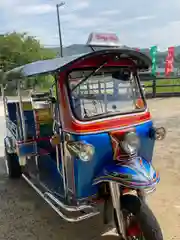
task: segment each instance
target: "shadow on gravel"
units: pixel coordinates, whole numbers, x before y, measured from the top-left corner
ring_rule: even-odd
[[[9,180],[6,175],[4,161],[3,157],[0,157],[0,215],[1,213],[0,222],[0,239],[7,240],[50,240],[48,239],[55,240],[82,240],[87,239],[85,240],[110,239],[117,239],[115,236],[110,236],[100,237],[100,232],[103,232],[102,220],[101,216],[96,217],[77,224],[70,224],[62,220],[36,193],[23,179],[17,180]]]

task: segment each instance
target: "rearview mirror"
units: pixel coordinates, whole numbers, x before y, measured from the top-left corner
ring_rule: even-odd
[[[127,81],[130,79],[131,73],[129,70],[125,70],[123,71],[119,71],[112,73],[112,78],[119,80],[120,80],[124,81],[122,80]]]

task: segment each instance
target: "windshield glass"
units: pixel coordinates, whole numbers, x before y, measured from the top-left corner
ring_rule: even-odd
[[[81,71],[80,70],[71,72],[68,76],[70,92],[71,96],[73,111],[77,118],[83,120],[87,120],[88,118],[101,117],[105,117],[110,115],[119,114],[123,114],[127,113],[140,111],[144,110],[145,104],[140,93],[140,92],[136,77],[133,77],[133,74],[127,69],[118,69],[120,68],[108,69],[102,68],[97,71],[93,70],[89,70]]]

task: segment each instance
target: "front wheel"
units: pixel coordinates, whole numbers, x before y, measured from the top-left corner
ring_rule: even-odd
[[[127,239],[129,239],[134,240],[132,239],[141,240],[163,240],[163,237],[161,229],[153,213],[147,205],[140,199],[136,196],[132,195],[123,195],[121,198],[121,208],[123,213],[125,224]],[[115,221],[117,229],[118,229],[117,222],[117,218],[115,213]]]

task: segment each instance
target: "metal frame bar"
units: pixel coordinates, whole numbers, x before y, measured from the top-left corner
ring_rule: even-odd
[[[65,160],[64,145],[64,134],[62,130],[62,116],[61,111],[59,105],[61,104],[58,104],[58,118],[59,132],[58,132],[60,136],[60,145],[59,143],[60,153],[62,165],[62,175],[63,181],[64,193],[64,197],[67,201],[68,193],[67,179],[66,172]],[[58,87],[58,78],[59,76],[57,72],[55,75],[55,85],[57,101],[58,102],[60,103]],[[59,163],[59,159],[58,160],[57,158],[59,158],[59,154],[58,155],[58,156],[56,155],[56,159],[58,165]],[[59,149],[55,150],[59,153],[59,151]]]
[[[22,174],[22,176],[25,180],[40,196],[51,206],[53,210],[55,210],[58,215],[65,220],[72,223],[83,221],[83,220],[88,219],[95,216],[99,214],[99,211],[96,211],[94,207],[94,210],[93,207],[88,205],[83,205],[78,207],[74,207],[74,208],[70,206],[70,207],[66,205],[63,204],[55,198],[54,197],[53,195],[47,192],[44,193],[37,188],[29,179],[29,178]],[[93,211],[90,212],[80,216],[76,217],[69,217],[62,213],[59,208],[54,205],[56,204],[53,204],[53,201],[62,208],[64,208],[64,210],[71,212],[76,212],[81,211],[85,209],[91,208]]]
[[[4,117],[6,118],[7,113],[6,112],[7,98],[5,95],[5,89],[2,83],[1,86],[1,90],[3,103],[4,109]]]
[[[109,184],[110,188],[110,191],[111,193],[113,206],[116,212],[118,226],[119,228],[120,236],[122,236],[124,240],[127,240],[125,231],[124,220],[123,214],[121,210],[121,206],[120,197],[121,196],[120,192],[120,188],[118,183],[114,182],[110,182]]]
[[[17,87],[19,102],[20,114],[22,126],[23,140],[25,140],[26,142],[27,138],[26,129],[25,120],[23,112],[23,105],[21,93],[21,82],[19,79],[17,82]]]
[[[5,88],[3,84],[2,83],[0,87],[2,96],[4,111],[4,116],[6,123],[5,121],[6,127],[6,132],[7,130],[7,129],[11,131],[11,132],[17,141],[18,134],[17,127],[17,125],[8,118],[8,113],[7,106],[8,100],[6,96],[5,97],[5,93],[6,85]]]
[[[94,209],[93,205],[86,205],[82,204],[84,205],[74,206],[70,206],[66,205],[61,202],[55,197],[51,194],[52,193],[47,192],[43,195],[46,197],[48,197],[52,200],[58,205],[62,208],[66,210],[66,211],[73,212],[81,211],[87,209],[92,209],[92,210]]]

